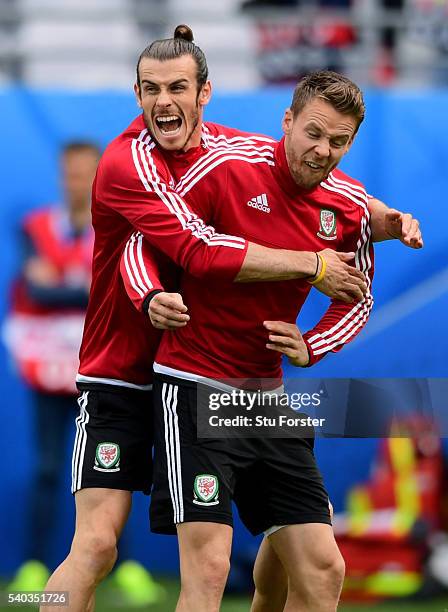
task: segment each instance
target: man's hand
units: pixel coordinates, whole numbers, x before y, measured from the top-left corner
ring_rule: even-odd
[[[419,249],[423,247],[423,241],[421,232],[419,228],[419,222],[409,213],[404,213],[395,209],[390,208],[381,201],[376,198],[369,198],[368,203],[368,207],[370,214],[370,225],[372,232],[372,242],[378,242],[393,239],[398,239],[405,245],[411,248]]]
[[[387,233],[390,238],[399,240],[405,245],[411,248],[418,249],[423,248],[423,243],[422,234],[419,225],[419,221],[413,217],[410,213],[404,213],[394,209],[389,209],[385,214],[384,222],[386,235]]]
[[[152,324],[155,328],[165,330],[174,330],[178,328],[186,326],[190,318],[186,313],[188,309],[183,302],[182,296],[178,293],[172,293],[162,292],[157,294],[151,299],[148,310],[148,313]]]
[[[269,343],[266,344],[266,348],[279,352],[287,356],[291,364],[297,367],[303,367],[307,365],[309,361],[309,356],[307,347],[298,328],[295,324],[286,323],[281,321],[264,321],[263,325],[269,331]]]
[[[327,261],[327,267],[325,275],[322,281],[314,285],[318,290],[331,298],[340,300],[344,302],[361,301],[367,292],[367,284],[365,276],[361,271],[346,263],[354,259],[356,253],[343,253],[335,251],[331,249],[326,249],[318,253]]]

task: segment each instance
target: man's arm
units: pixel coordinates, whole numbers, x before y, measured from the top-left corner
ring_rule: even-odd
[[[278,321],[265,321],[264,326],[268,333],[267,348],[287,355],[293,365],[302,367],[311,366],[318,362],[329,352],[336,352],[340,350],[349,342],[353,340],[366,324],[373,305],[373,299],[370,292],[374,268],[373,250],[370,238],[370,230],[367,214],[360,208],[360,218],[359,235],[351,237],[358,245],[355,258],[355,266],[366,274],[368,287],[366,295],[360,300],[352,304],[344,303],[338,300],[333,300],[326,312],[316,326],[302,336],[296,325]]]
[[[308,348],[309,360],[307,365],[311,366],[319,361],[329,352],[336,352],[342,349],[347,343],[352,341],[365,325],[370,315],[373,305],[373,300],[371,289],[374,271],[374,256],[368,214],[361,207],[359,211],[360,217],[358,231],[351,236],[351,243],[358,245],[354,262],[355,267],[362,271],[367,279],[367,291],[361,300],[351,304],[344,303],[333,299],[328,309],[316,326],[304,334],[303,338]]]
[[[172,329],[183,326],[188,322],[189,316],[179,293],[157,293],[165,290],[161,281],[155,251],[138,231],[129,238],[121,259],[120,270],[127,293],[137,309],[148,313],[154,326],[160,329]],[[311,276],[321,274],[320,264],[323,256],[327,265],[325,277],[315,287],[327,295],[351,303],[354,299],[360,300],[367,289],[363,274],[346,262],[353,259],[354,253],[343,254],[327,249],[320,253],[320,259],[315,253],[311,253],[312,269]],[[269,249],[253,244],[255,260],[251,260],[251,250],[248,256],[249,264],[245,270],[252,281],[264,279],[266,275],[257,272],[257,266],[266,265],[261,258],[261,252],[267,252],[272,256],[273,278],[279,280],[282,262],[277,258],[288,251]],[[291,255],[307,257],[309,252],[298,252],[290,251]],[[245,282],[244,274],[242,271],[236,280],[242,278]],[[280,267],[275,270],[276,261]]]
[[[241,269],[234,282],[246,282],[288,280],[299,278],[306,278],[311,281],[319,276],[323,265],[325,265],[324,273],[321,281],[315,285],[317,289],[329,297],[348,302],[359,299],[365,294],[367,287],[364,274],[359,270],[347,263],[355,258],[355,253],[343,253],[328,249],[319,252],[319,258],[315,252],[303,251],[290,251],[266,248],[254,243],[249,243],[247,253]],[[291,268],[286,262],[294,262]],[[298,274],[295,269],[304,270]],[[265,262],[268,256],[269,261]]]
[[[308,252],[283,251],[249,243],[243,238],[218,233],[213,227],[207,226],[169,186],[161,171],[159,172],[150,147],[134,142],[133,149],[134,156],[128,151],[128,157],[107,159],[100,164],[94,187],[95,201],[98,207],[111,208],[141,232],[147,242],[170,257],[174,262],[194,276],[202,278],[212,277],[231,281],[246,282],[268,280],[281,280],[313,276],[316,264],[315,254]],[[353,273],[344,260],[337,258],[329,266],[336,269],[335,278],[342,284],[337,287],[331,286],[332,291],[342,291],[351,294],[355,285],[355,293],[365,290],[364,280]]]
[[[342,305],[332,304],[325,315],[313,329],[303,336],[296,324],[292,324],[281,321],[264,321],[263,325],[268,333],[268,341],[265,348],[279,352],[287,356],[291,365],[298,367],[306,367],[314,365],[330,351],[336,352],[340,350],[358,334],[367,321],[373,303],[372,299],[361,317],[354,316],[351,323],[344,327],[341,323],[347,315],[346,310]],[[325,337],[328,329],[327,321],[334,315],[332,319],[333,325],[331,329],[337,329],[330,344]],[[340,333],[336,333],[339,325]]]
[[[161,271],[161,255],[147,243],[144,243],[144,262],[142,266],[142,254],[143,236],[139,233],[134,233],[127,243],[120,262],[120,272],[128,295],[136,308],[145,314],[149,313],[153,326],[159,329],[174,329],[185,326],[190,319],[186,313],[188,309],[183,302],[182,297],[179,293],[166,291],[160,277],[169,278],[169,285],[177,285],[174,280],[177,276],[177,272],[172,265],[170,270],[165,266]]]
[[[369,198],[368,203],[368,207],[370,214],[370,224],[372,232],[372,242],[379,242],[394,239],[398,239],[406,246],[416,249],[423,248],[423,243],[422,234],[419,225],[419,221],[413,217],[411,213],[404,213],[395,209],[389,208],[386,204],[375,198]]]
[[[372,296],[367,296],[354,307],[347,311],[347,305],[341,302],[333,301],[326,313],[315,327],[302,336],[301,332],[296,325],[280,321],[265,321],[264,326],[268,333],[268,339],[267,348],[285,354],[292,365],[300,367],[308,367],[317,363],[329,352],[336,352],[340,350],[349,342],[353,340],[366,324],[373,305],[373,300]]]

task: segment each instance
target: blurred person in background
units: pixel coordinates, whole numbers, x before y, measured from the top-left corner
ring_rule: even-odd
[[[28,589],[41,590],[47,580],[53,529],[56,517],[58,487],[62,476],[67,437],[75,411],[75,387],[73,381],[77,366],[79,342],[89,293],[93,242],[90,213],[91,188],[100,153],[95,144],[88,142],[71,142],[64,147],[61,154],[61,166],[64,202],[35,210],[28,214],[23,221],[23,263],[21,273],[13,288],[11,315],[6,326],[7,343],[23,379],[29,388],[33,406],[33,435],[36,445],[35,473],[33,477],[30,498],[29,529],[27,562],[21,566],[11,586],[14,590]]]
[[[63,202],[33,211],[23,220],[24,260],[20,277],[14,285],[11,314],[6,325],[5,333],[8,346],[21,375],[30,390],[33,406],[33,436],[36,446],[35,473],[32,479],[26,558],[10,585],[11,590],[42,590],[48,581],[54,531],[57,515],[59,486],[66,467],[65,454],[67,441],[76,412],[75,396],[77,392],[74,382],[78,366],[78,354],[90,286],[93,245],[93,230],[91,224],[91,190],[101,151],[92,141],[70,142],[62,148],[61,165]],[[115,575],[115,583],[126,599],[135,599],[139,594],[145,602],[152,600],[154,588],[151,578],[144,568],[129,560],[120,565]]]

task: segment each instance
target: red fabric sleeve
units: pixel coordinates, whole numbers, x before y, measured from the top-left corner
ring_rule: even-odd
[[[336,352],[342,349],[344,345],[353,340],[366,324],[373,306],[373,298],[371,292],[371,288],[374,270],[374,258],[369,221],[369,213],[360,207],[360,218],[359,233],[354,242],[355,249],[350,247],[346,250],[355,250],[355,266],[366,275],[368,287],[367,293],[362,301],[355,303],[346,303],[336,300],[332,300],[330,307],[314,328],[305,333],[303,337],[308,349],[310,359],[308,367],[313,365],[322,359],[329,351]]]
[[[147,295],[156,290],[164,291],[164,287],[160,279],[161,274],[159,262],[155,252],[149,244],[143,239],[143,235],[139,232],[135,232],[131,236],[127,243],[120,262],[120,271],[124,284],[127,293],[137,310],[141,311],[143,303]]]
[[[243,238],[217,233],[213,227],[207,225],[194,213],[190,209],[185,202],[169,185],[169,181],[164,164],[158,159],[151,146],[134,139],[131,146],[128,142],[119,152],[104,156],[99,168],[94,187],[94,200],[98,208],[102,205],[111,208],[122,216],[135,228],[140,231],[149,243],[167,255],[177,264],[193,275],[201,278],[212,277],[232,281],[238,273],[243,263],[247,249],[247,242]]]

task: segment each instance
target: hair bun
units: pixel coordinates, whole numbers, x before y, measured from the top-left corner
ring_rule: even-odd
[[[184,24],[183,24],[176,26],[174,33],[174,39],[178,38],[186,40],[192,43],[194,39],[193,34],[193,33],[190,27]]]

